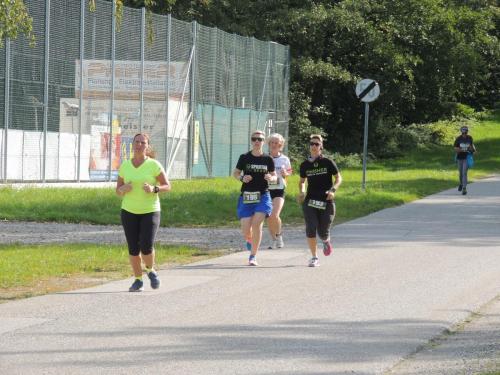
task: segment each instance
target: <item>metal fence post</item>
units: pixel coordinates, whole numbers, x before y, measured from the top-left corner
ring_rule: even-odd
[[[167,19],[167,66],[166,89],[166,113],[165,136],[165,169],[169,165],[168,150],[168,140],[169,118],[169,110],[170,82],[171,49],[171,23],[172,25],[171,18],[171,14],[168,14]]]
[[[210,157],[210,162],[209,164],[210,168],[209,173],[209,177],[214,177],[214,172],[213,174],[214,166],[214,142],[215,122],[215,108],[214,110],[215,105],[213,103],[211,106],[211,132]]]
[[[213,177],[214,163],[215,158],[214,157],[214,145],[215,123],[215,106],[216,105],[212,104],[217,102],[217,83],[216,85],[217,77],[217,66],[218,45],[219,39],[218,37],[219,31],[217,27],[214,28],[215,36],[215,48],[213,48],[214,54],[213,74],[214,80],[212,92],[211,120],[211,133],[210,131],[211,141],[210,147],[209,177]]]
[[[140,54],[141,58],[140,75],[140,113],[139,132],[142,133],[143,129],[143,121],[144,99],[144,68],[145,60],[144,62],[145,56],[145,30],[146,24],[145,26],[146,11],[144,7],[141,10],[141,42],[140,47],[141,49]]]
[[[49,66],[50,62],[49,58],[50,52],[49,50],[50,46],[50,0],[46,0],[45,15],[45,34],[44,65],[44,98],[43,105],[44,109],[43,116],[43,150],[42,173],[42,182],[45,182],[46,178],[46,171],[47,137],[48,115],[49,87]]]
[[[3,151],[4,155],[3,164],[3,178],[5,184],[7,181],[7,176],[8,138],[8,130],[10,118],[10,62],[11,46],[10,39],[6,37],[5,42],[5,71],[4,102],[4,122],[3,145]]]
[[[284,135],[285,139],[289,140],[289,88],[290,66],[290,58],[291,60],[290,51],[290,47],[286,45],[286,59],[285,64],[284,83],[284,102],[285,130]],[[285,147],[285,151],[288,152],[288,141]]]
[[[252,112],[254,108],[254,84],[253,86],[254,80],[254,76],[255,54],[255,38],[251,36],[251,43],[252,47],[251,49],[250,82],[250,105],[248,129],[247,146],[248,150],[250,147],[250,138],[252,130]],[[255,104],[255,109],[257,108]]]
[[[79,122],[78,145],[77,168],[77,181],[80,182],[81,178],[81,150],[82,144],[81,140],[82,136],[82,128],[83,120],[82,116],[83,110],[83,68],[84,66],[83,61],[84,57],[85,27],[85,12],[86,0],[81,0],[80,27],[80,83],[79,88],[80,92],[79,103]]]
[[[188,125],[188,137],[187,172],[187,178],[192,178],[193,155],[194,141],[193,137],[194,133],[194,122],[196,119],[196,88],[197,56],[196,52],[197,42],[197,22],[193,20],[192,25],[192,30],[193,52],[191,70],[190,104],[191,120]]]
[[[111,92],[110,105],[109,124],[110,128],[109,135],[108,154],[109,158],[108,173],[108,181],[111,181],[112,159],[113,129],[114,102],[114,91],[115,87],[114,83],[115,77],[115,58],[116,36],[116,0],[112,0],[112,20],[111,25],[112,29],[111,52]]]
[[[275,113],[273,127],[271,131],[271,133],[275,133],[280,131],[278,127],[278,106],[277,83],[277,64],[276,53],[277,43],[275,42],[271,42],[273,47],[273,51],[272,58],[273,66],[272,72],[273,80],[272,78],[273,86],[273,97],[274,115]]]
[[[232,170],[233,158],[233,143],[234,121],[234,111],[236,104],[235,76],[236,66],[236,34],[233,34],[232,59],[232,67],[231,90],[231,97],[230,122],[230,129],[229,152],[229,170],[228,175],[231,175]]]
[[[257,129],[260,129],[260,120],[263,104],[265,93],[268,76],[269,72],[270,64],[270,54],[271,50],[270,46],[271,46],[270,42],[268,42],[268,56],[264,81],[263,84],[262,92],[259,106],[258,110]]]

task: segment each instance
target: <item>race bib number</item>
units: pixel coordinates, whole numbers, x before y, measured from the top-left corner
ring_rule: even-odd
[[[260,192],[243,192],[243,203],[246,204],[258,203],[260,202],[261,194]]]
[[[325,201],[316,200],[310,199],[308,203],[308,206],[314,208],[324,210],[326,209],[327,202]]]

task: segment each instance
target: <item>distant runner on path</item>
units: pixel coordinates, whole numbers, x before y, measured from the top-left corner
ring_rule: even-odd
[[[298,202],[302,205],[306,228],[306,235],[308,244],[312,257],[309,262],[309,267],[315,267],[319,266],[319,260],[317,254],[317,235],[322,241],[324,256],[330,255],[333,249],[330,240],[330,228],[335,216],[335,204],[334,200],[335,194],[342,182],[342,177],[335,162],[327,158],[322,155],[323,143],[323,138],[319,135],[314,134],[310,136],[310,157],[300,165],[300,173]],[[305,183],[307,179],[307,194],[305,188]],[[332,176],[335,180],[335,183],[332,182]]]
[[[270,155],[273,159],[277,176],[277,179],[275,183],[269,183],[269,189],[272,201],[272,212],[268,219],[268,226],[271,238],[271,242],[268,248],[270,249],[283,248],[284,244],[282,232],[282,222],[280,216],[282,210],[285,202],[285,191],[287,183],[287,177],[292,174],[292,169],[290,161],[288,157],[282,153],[285,142],[284,137],[278,133],[274,133],[269,136],[267,140]]]
[[[268,184],[276,181],[276,174],[273,159],[262,151],[265,139],[265,132],[258,130],[251,133],[252,150],[240,156],[233,174],[235,178],[242,182],[241,193],[238,201],[237,214],[240,220],[242,233],[247,243],[247,248],[251,251],[248,263],[251,266],[258,266],[256,257],[262,238],[262,228],[264,220],[272,213],[272,203],[270,194],[268,188]]]
[[[456,154],[456,159],[459,172],[459,182],[458,191],[461,191],[463,196],[467,194],[467,190],[468,178],[467,176],[469,167],[470,167],[472,155],[476,150],[473,142],[473,138],[468,134],[468,129],[467,125],[460,128],[461,135],[456,138],[454,143],[454,147]]]
[[[149,135],[140,133],[133,138],[133,157],[129,160],[124,161],[120,167],[116,188],[116,193],[123,198],[121,208],[121,219],[128,245],[129,259],[135,278],[134,282],[129,289],[130,292],[139,292],[143,290],[142,269],[142,262],[144,262],[147,274],[150,280],[151,288],[156,290],[160,285],[160,280],[157,273],[153,268],[155,262],[154,243],[157,231],[160,224],[161,210],[158,193],[170,191],[171,187],[162,166],[154,157],[154,152],[150,145]]]

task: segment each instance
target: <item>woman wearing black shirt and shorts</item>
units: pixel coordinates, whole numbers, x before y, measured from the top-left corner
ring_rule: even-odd
[[[241,193],[238,202],[237,214],[240,220],[242,233],[247,242],[251,247],[251,252],[249,258],[249,266],[258,266],[256,257],[262,237],[262,228],[264,220],[272,213],[272,202],[268,188],[268,182],[276,182],[276,176],[274,163],[272,158],[263,152],[263,147],[265,139],[265,132],[258,130],[253,132],[251,136],[252,146],[252,150],[240,156],[233,174],[235,178],[242,182]]]
[[[312,257],[309,262],[309,267],[315,267],[319,266],[319,260],[317,256],[317,236],[321,239],[323,247],[323,252],[325,256],[330,255],[333,249],[330,240],[330,228],[335,216],[335,206],[334,199],[336,191],[342,183],[342,177],[335,162],[327,158],[322,155],[323,141],[321,135],[310,135],[310,157],[300,165],[299,195],[298,200],[302,205],[306,227],[306,235],[308,244]],[[305,188],[305,183],[307,179],[307,194]],[[332,182],[332,176],[336,182]]]

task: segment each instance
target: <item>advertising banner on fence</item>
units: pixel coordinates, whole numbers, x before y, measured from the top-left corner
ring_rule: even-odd
[[[168,63],[163,61],[145,61],[142,87],[145,100],[165,100],[168,87],[170,97],[181,97],[185,86],[185,98],[189,97],[189,84],[185,85],[187,77],[188,66],[187,62],[172,62]],[[83,98],[109,98],[111,94],[111,60],[83,60]],[[127,61],[117,60],[114,65],[115,69],[114,94],[114,99],[126,99],[139,100],[141,88],[141,71],[142,67],[140,61]],[[80,61],[75,60],[75,96],[80,97],[80,82],[81,78]]]

